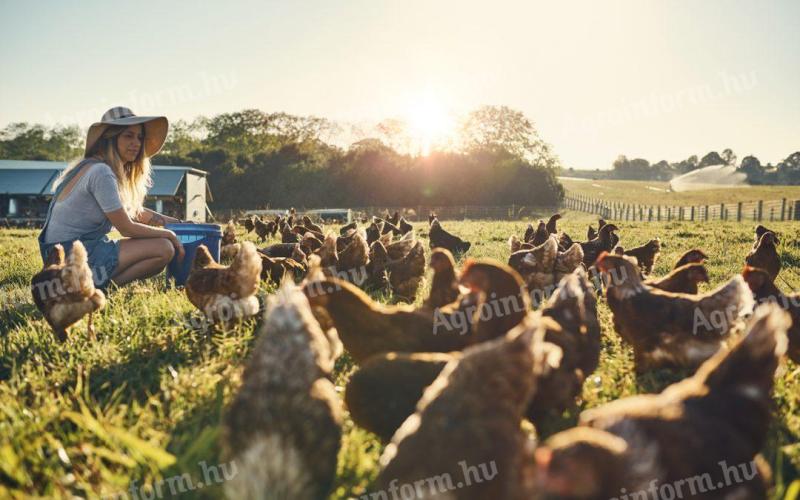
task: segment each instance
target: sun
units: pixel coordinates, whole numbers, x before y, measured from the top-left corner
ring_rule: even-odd
[[[406,108],[405,120],[408,126],[408,132],[413,142],[418,146],[420,154],[428,156],[433,147],[447,142],[454,130],[454,121],[442,102],[433,93],[428,92],[411,101]]]

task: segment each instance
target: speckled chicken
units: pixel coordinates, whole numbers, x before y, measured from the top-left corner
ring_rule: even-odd
[[[197,248],[190,273],[185,286],[185,291],[189,301],[203,313],[210,322],[217,323],[226,323],[256,314],[259,309],[258,299],[255,295],[258,289],[262,265],[261,257],[252,243],[244,241],[229,267],[216,263],[206,247],[202,244]]]
[[[750,313],[754,304],[752,294],[741,276],[737,276],[715,290],[703,295],[676,294],[645,286],[641,279],[639,270],[630,258],[603,253],[597,261],[597,267],[601,271],[607,287],[607,302],[612,312],[615,329],[624,340],[632,344],[637,371],[641,373],[654,368],[695,368],[719,350],[732,330],[739,326],[744,316]]]
[[[267,312],[255,346],[244,370],[242,384],[225,415],[223,431],[226,458],[235,461],[237,474],[223,485],[229,498],[244,499],[320,499],[329,496],[334,483],[342,432],[342,414],[340,400],[329,378],[338,352],[337,340],[327,335],[312,314],[306,297],[293,283],[285,281],[275,296],[268,298]]]
[[[536,451],[537,494],[547,499],[587,499],[620,498],[620,492],[652,492],[652,486],[671,485],[673,493],[681,485],[684,498],[731,499],[766,499],[769,468],[758,454],[765,444],[771,417],[774,376],[786,344],[785,331],[789,324],[787,315],[774,306],[761,306],[756,311],[746,335],[728,352],[721,352],[703,364],[694,376],[670,386],[660,394],[629,397],[583,413],[580,419],[581,426],[555,435]]]
[[[89,317],[87,327],[90,335],[95,335],[92,323],[92,313],[103,308],[107,302],[103,292],[94,287],[92,271],[89,267],[87,253],[82,243],[78,240],[73,243],[69,255],[65,257],[63,245],[55,245],[50,251],[42,271],[33,276],[31,283],[32,296],[35,304],[53,330],[56,339],[60,342],[67,341],[67,329],[88,313]]]

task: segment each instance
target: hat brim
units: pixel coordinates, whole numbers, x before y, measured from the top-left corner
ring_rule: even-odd
[[[162,116],[133,116],[107,121],[97,122],[91,125],[87,134],[85,153],[87,156],[94,145],[108,127],[113,125],[122,126],[144,125],[145,131],[144,152],[147,157],[153,157],[160,151],[165,142],[168,130],[168,121],[166,117]]]

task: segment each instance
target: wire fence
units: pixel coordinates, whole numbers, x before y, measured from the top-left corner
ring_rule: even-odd
[[[746,202],[684,206],[672,205],[647,205],[611,202],[569,193],[564,198],[564,208],[600,215],[607,220],[630,221],[711,221],[715,220],[730,221],[773,221],[800,220],[800,200],[789,200],[785,198],[778,200],[762,200]]]

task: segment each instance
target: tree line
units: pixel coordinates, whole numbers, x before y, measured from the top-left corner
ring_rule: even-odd
[[[656,180],[665,181],[700,168],[715,165],[728,165],[735,166],[737,171],[746,174],[748,184],[769,184],[792,185],[800,184],[800,151],[794,152],[775,165],[768,163],[764,165],[757,157],[750,155],[737,162],[737,155],[730,149],[725,149],[720,153],[716,151],[712,151],[700,158],[694,155],[682,161],[671,163],[664,160],[651,164],[648,160],[640,158],[630,159],[621,154],[612,164],[612,169],[608,174],[609,178],[635,180]]]
[[[560,162],[547,143],[542,140],[532,121],[521,112],[502,106],[485,106],[467,114],[450,144],[423,155],[402,147],[410,141],[402,121],[387,120],[367,129],[355,130],[323,118],[266,112],[252,109],[172,123],[166,145],[152,163],[160,165],[185,165],[208,171],[214,208],[309,207],[403,206],[432,205],[502,205],[511,204],[553,206],[563,199],[564,191],[556,176]],[[69,161],[82,155],[85,133],[76,126],[47,127],[39,124],[15,123],[0,131],[0,159]]]

